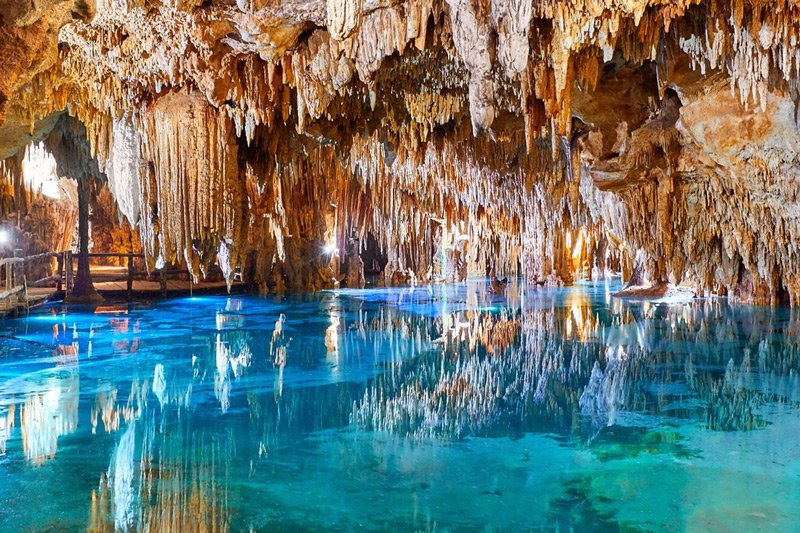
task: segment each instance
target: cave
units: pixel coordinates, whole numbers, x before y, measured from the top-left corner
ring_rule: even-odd
[[[800,494],[775,489],[798,484],[800,426],[800,103],[800,6],[788,1],[730,0],[533,1],[399,0],[5,0],[0,6],[0,497],[0,531],[534,530],[797,530]]]

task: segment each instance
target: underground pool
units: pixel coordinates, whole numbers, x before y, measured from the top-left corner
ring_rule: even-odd
[[[0,320],[0,531],[123,530],[175,531],[366,530],[415,531],[755,530],[792,531],[800,519],[800,319],[790,308],[737,305],[718,298],[657,302],[618,299],[619,282],[584,283],[569,287],[531,290],[512,282],[504,295],[492,294],[483,279],[463,284],[432,287],[335,291],[283,297],[213,296],[94,306],[49,305],[22,318]]]

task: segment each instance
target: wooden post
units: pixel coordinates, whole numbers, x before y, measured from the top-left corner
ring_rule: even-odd
[[[29,303],[28,292],[27,277],[24,273],[23,276],[23,295],[26,311],[30,311],[30,305]]]
[[[128,269],[127,278],[127,300],[131,302],[132,296],[133,281],[134,275],[133,254],[129,253],[127,257],[127,265]]]
[[[159,277],[160,287],[162,294],[162,296],[166,297],[167,295],[167,284],[165,276],[164,270],[160,270],[159,273]]]
[[[5,270],[5,291],[9,291],[12,287],[12,267],[10,263],[6,263],[4,266]]]
[[[90,208],[89,204],[92,192],[92,185],[91,178],[87,175],[78,178],[79,238],[79,244],[78,267],[72,287],[68,297],[70,301],[91,302],[102,301],[102,297],[96,292],[92,280],[89,257],[89,226]]]
[[[64,262],[64,254],[57,254],[57,268],[56,273],[58,277],[56,283],[57,283],[56,287],[57,291],[63,290],[63,282],[64,276],[63,272]]]
[[[73,260],[73,255],[71,249],[65,252],[65,293],[68,295],[72,288]]]
[[[23,251],[20,249],[15,249],[12,256],[16,259],[22,259],[22,261],[14,261],[11,267],[11,288],[16,289],[21,283],[24,276],[24,266]],[[13,297],[16,306],[22,303],[25,296],[24,294],[16,293]]]

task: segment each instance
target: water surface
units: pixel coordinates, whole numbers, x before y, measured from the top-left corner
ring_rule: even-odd
[[[81,530],[403,530],[414,531],[627,530],[797,530],[800,523],[800,319],[789,310],[730,305],[723,299],[671,305],[621,301],[610,296],[619,286],[604,283],[525,291],[513,285],[505,296],[491,295],[482,280],[455,286],[330,292],[301,298],[205,297],[91,308],[52,306],[24,318],[0,321],[0,531]]]

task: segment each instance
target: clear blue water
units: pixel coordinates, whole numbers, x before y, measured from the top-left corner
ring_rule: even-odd
[[[290,298],[206,297],[88,308],[53,306],[24,318],[0,321],[0,531],[123,530],[177,531],[320,530],[468,531],[575,530],[665,530],[796,531],[800,525],[800,318],[789,310],[730,305],[723,299],[666,305],[613,299],[614,283],[525,292],[513,285],[504,297],[487,293],[485,281],[460,286],[340,292]]]

